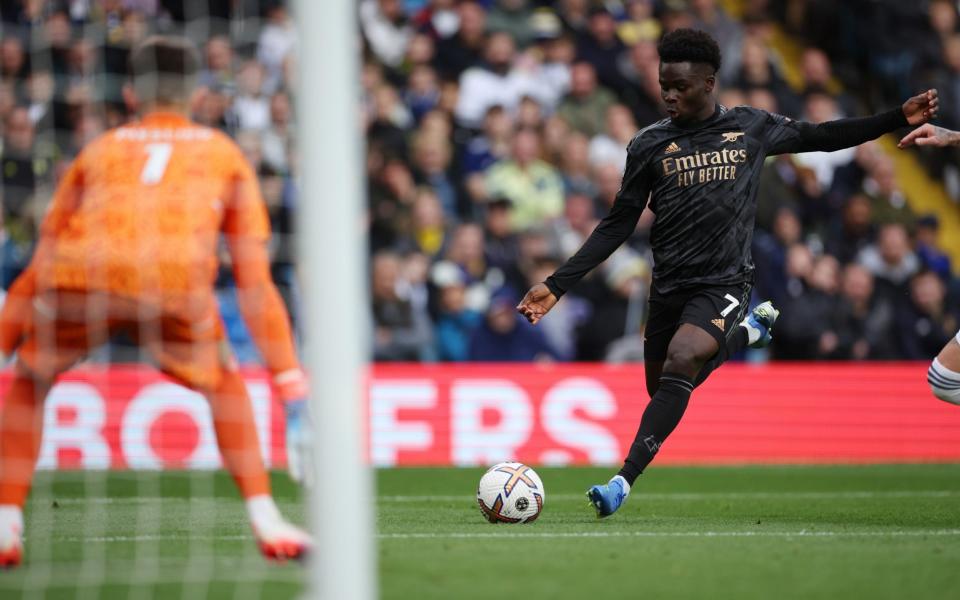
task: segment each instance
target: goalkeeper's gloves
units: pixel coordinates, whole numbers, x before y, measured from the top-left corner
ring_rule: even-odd
[[[294,481],[310,486],[313,480],[312,437],[313,426],[308,407],[307,396],[308,391],[306,377],[301,369],[293,369],[275,375],[273,381],[280,399],[284,404],[286,419],[286,448],[289,474]]]

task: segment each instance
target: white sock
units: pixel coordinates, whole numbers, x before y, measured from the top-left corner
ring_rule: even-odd
[[[22,544],[23,522],[22,510],[19,506],[13,505],[0,505],[0,550],[5,551]]]
[[[748,336],[748,345],[756,342],[762,337],[762,331],[750,325],[749,321],[745,319],[739,325],[743,327],[747,330]]]
[[[255,528],[260,524],[270,521],[282,520],[282,517],[276,505],[272,496],[265,494],[248,497],[245,502],[249,519]]]
[[[619,481],[624,491],[625,496],[629,494],[631,487],[624,477],[620,475],[617,475],[610,480],[611,482],[616,480]]]

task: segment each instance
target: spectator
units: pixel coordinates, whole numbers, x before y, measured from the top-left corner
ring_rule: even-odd
[[[654,0],[629,0],[626,4],[626,19],[619,23],[617,31],[620,38],[627,47],[634,47],[639,44],[653,42],[659,39],[663,33],[661,23],[654,17]]]
[[[937,246],[937,238],[939,231],[939,219],[933,214],[928,214],[917,220],[915,232],[915,251],[919,259],[922,268],[932,271],[945,280],[949,280],[952,272],[950,258]]]
[[[514,68],[515,45],[511,37],[505,33],[493,33],[488,36],[484,49],[484,63],[467,69],[460,77],[460,89],[456,112],[457,120],[462,126],[473,129],[478,129],[486,112],[493,106],[499,105],[504,107],[511,116],[515,112],[523,95],[534,93],[534,80],[526,73]]]
[[[271,94],[285,86],[290,87],[289,75],[292,54],[297,42],[296,28],[283,2],[272,2],[266,12],[266,18],[258,40],[256,55],[258,60],[265,67],[265,93]]]
[[[833,333],[836,337],[836,345],[832,352],[827,352],[826,357],[831,359],[876,360],[888,360],[896,358],[897,354],[895,324],[895,311],[891,302],[885,298],[874,294],[874,285],[873,276],[863,267],[853,262],[844,267],[840,301],[831,321]]]
[[[754,235],[752,250],[755,267],[755,294],[760,298],[771,300],[775,306],[782,306],[787,299],[787,249],[801,242],[802,226],[797,214],[792,208],[785,206],[778,209],[773,225],[771,234],[759,228]]]
[[[664,118],[665,114],[660,94],[659,77],[659,59],[656,48],[656,43],[652,41],[641,41],[631,47],[621,60],[621,70],[628,83],[620,92],[623,100],[630,108],[634,115],[636,122],[644,127]]]
[[[8,114],[4,124],[2,153],[0,153],[0,164],[2,168],[2,185],[3,211],[7,226],[22,227],[24,236],[34,237],[33,230],[37,221],[31,206],[35,194],[40,187],[51,182],[53,162],[49,154],[42,149],[36,140],[36,130],[30,119],[29,110],[24,107],[16,107]]]
[[[617,250],[602,267],[602,279],[597,280],[595,286],[581,286],[580,294],[590,294],[591,313],[581,322],[576,332],[578,360],[603,361],[612,353],[618,357],[617,363],[626,360],[643,360],[641,331],[651,270],[649,264],[633,250],[624,247]]]
[[[958,328],[958,314],[946,304],[946,290],[943,281],[932,271],[920,271],[911,278],[909,284],[909,302],[904,304],[898,320],[898,330],[901,343],[901,357],[914,360],[929,359],[937,355],[940,350],[955,334]]]
[[[482,313],[467,307],[466,300],[466,288],[463,274],[457,266],[444,260],[435,264],[431,270],[431,281],[437,291],[438,299],[438,313],[435,326],[436,350],[437,359],[441,361],[462,362],[467,360],[469,356],[471,338],[483,319]]]
[[[373,354],[374,360],[391,361],[415,361],[426,360],[432,357],[432,333],[428,315],[417,307],[410,297],[410,288],[401,278],[401,259],[397,254],[384,251],[375,255],[372,260],[372,278],[371,289],[374,335]]]
[[[233,99],[232,108],[236,115],[237,122],[240,129],[259,131],[265,130],[270,124],[270,100],[264,93],[264,68],[258,61],[250,60],[242,66],[238,75],[238,83],[237,96]]]
[[[601,85],[613,90],[619,90],[627,87],[627,82],[619,69],[620,60],[626,49],[623,43],[617,35],[617,26],[612,14],[601,5],[591,8],[587,31],[579,36],[577,47],[578,60],[588,63],[592,66]]]
[[[378,60],[387,67],[395,69],[399,67],[406,53],[408,45],[413,34],[413,30],[407,21],[402,9],[400,0],[362,0],[359,11],[361,28],[365,40]]]
[[[907,232],[904,226],[894,223],[882,226],[879,230],[876,243],[867,246],[859,255],[858,262],[874,275],[877,280],[878,291],[895,300],[903,296],[907,291],[908,280],[920,270],[919,259],[911,249]]]
[[[425,114],[437,106],[440,96],[440,88],[436,74],[431,67],[424,65],[418,65],[411,72],[404,95],[405,104],[410,108],[415,121],[419,122]]]
[[[488,170],[486,178],[487,193],[491,196],[504,196],[513,203],[512,223],[516,232],[559,216],[563,209],[563,185],[561,177],[555,168],[538,158],[539,154],[539,140],[536,133],[530,130],[521,130],[516,133],[513,140],[511,158],[497,163]]]
[[[273,169],[282,173],[287,173],[291,170],[290,156],[294,145],[291,101],[286,91],[279,91],[270,98],[269,110],[270,120],[269,125],[263,133],[263,161]]]
[[[799,296],[785,304],[778,324],[778,335],[775,339],[773,349],[774,356],[779,359],[796,360],[807,360],[824,358],[836,351],[840,343],[838,335],[831,327],[831,321],[838,305],[839,273],[839,264],[836,259],[828,255],[822,255],[815,260],[806,282],[806,288]]]
[[[589,150],[590,162],[592,166],[597,167],[603,164],[612,164],[621,168],[621,173],[626,161],[627,154],[626,149],[630,141],[637,134],[637,126],[629,109],[620,103],[610,107],[607,112],[606,125],[605,131],[591,139]]]
[[[879,224],[897,223],[906,227],[912,227],[915,220],[915,215],[907,203],[906,197],[900,188],[892,159],[881,156],[863,181],[863,191],[871,201],[872,216],[874,221]]]
[[[478,172],[484,171],[498,161],[508,157],[513,124],[509,116],[502,106],[497,105],[489,108],[484,118],[482,132],[478,135],[473,137],[465,147],[462,161],[464,173],[469,175]]]
[[[456,221],[468,211],[460,203],[460,193],[456,186],[455,180],[450,171],[452,152],[448,138],[422,132],[414,138],[412,148],[414,164],[413,172],[415,181],[420,185],[425,185],[431,188],[439,200],[446,218]]]
[[[825,244],[827,252],[836,257],[844,264],[855,260],[867,246],[873,242],[875,235],[875,231],[870,200],[864,194],[857,194],[850,197],[844,205],[839,219],[834,219],[829,228]]]
[[[486,308],[490,300],[490,290],[495,289],[503,284],[503,273],[488,264],[484,248],[484,232],[480,225],[473,223],[463,223],[454,228],[450,242],[444,254],[445,259],[459,268],[464,277],[464,282],[467,288],[466,304],[469,308],[480,311]]]
[[[457,14],[459,18],[459,27],[454,35],[440,39],[436,43],[436,50],[433,61],[440,76],[445,79],[452,79],[458,77],[463,72],[476,65],[481,61],[486,38],[486,12],[477,2],[470,0],[463,0],[457,7]]]
[[[410,235],[412,239],[412,246],[425,255],[431,258],[439,257],[446,247],[449,236],[449,228],[444,217],[442,206],[432,189],[425,187],[419,187],[416,192],[412,207],[412,217],[410,229]]]
[[[549,345],[543,332],[529,324],[516,311],[516,305],[521,298],[512,288],[504,287],[497,291],[492,298],[484,319],[472,337],[468,354],[470,361],[509,362],[552,361],[556,356],[554,351]]]
[[[518,237],[513,231],[511,223],[512,202],[504,197],[497,197],[486,204],[484,227],[485,239],[484,243],[486,263],[492,267],[498,269],[505,274],[516,267],[519,257],[519,242]]]
[[[207,43],[205,50],[205,65],[198,78],[200,84],[207,87],[224,86],[235,86],[235,58],[230,40],[226,35],[213,36]]]
[[[593,137],[604,130],[606,114],[610,107],[616,103],[616,98],[610,91],[597,85],[597,79],[593,66],[589,63],[580,61],[574,64],[571,71],[571,88],[569,94],[562,100],[558,109],[558,115],[569,123],[572,128],[589,137]]]
[[[519,47],[526,48],[534,40],[534,32],[532,20],[534,13],[530,0],[494,0],[487,16],[487,26],[489,31],[503,32],[509,35]]]

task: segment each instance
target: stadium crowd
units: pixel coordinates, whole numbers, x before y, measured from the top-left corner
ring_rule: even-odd
[[[940,84],[945,126],[960,121],[960,43],[956,4],[945,0],[917,3],[879,2],[884,16],[908,11],[910,31],[922,44],[900,44],[887,56],[864,52],[873,21],[858,22],[834,36],[817,22],[848,24],[847,3],[750,0],[744,15],[734,20],[716,0],[533,1],[529,0],[359,0],[358,21],[363,44],[361,95],[367,178],[373,358],[384,361],[553,360],[640,360],[643,355],[642,335],[651,267],[648,234],[653,215],[647,214],[631,241],[588,277],[535,329],[513,310],[523,290],[549,274],[580,245],[617,196],[628,141],[641,128],[665,117],[659,97],[657,41],[663,32],[681,27],[703,28],[719,41],[723,54],[720,101],[727,106],[745,104],[816,122],[886,109],[921,85]],[[295,37],[287,7],[279,0],[78,0],[68,1],[0,0],[0,110],[3,182],[2,282],[5,288],[30,257],[39,219],[58,173],[87,140],[133,115],[123,85],[129,49],[153,31],[186,30],[197,42],[205,63],[194,118],[233,134],[259,173],[274,228],[274,275],[296,319],[295,259],[292,244],[298,163],[295,148]],[[771,351],[754,359],[916,359],[932,357],[958,329],[958,283],[947,255],[937,247],[938,218],[912,212],[890,157],[873,142],[852,150],[770,158],[761,185],[755,240],[756,300],[772,299],[782,310]],[[785,66],[770,46],[776,23],[807,43],[797,66],[803,85],[789,85]],[[256,359],[223,276],[221,302],[232,340],[242,360]],[[927,161],[942,174],[949,161],[941,152]],[[916,60],[906,67],[896,61],[908,53]],[[864,85],[862,72],[875,77],[876,84]]]

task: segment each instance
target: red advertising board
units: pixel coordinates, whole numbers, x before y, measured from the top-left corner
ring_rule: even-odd
[[[629,447],[647,399],[641,365],[382,365],[374,366],[369,386],[368,433],[370,459],[377,465],[484,465],[510,458],[534,464],[618,464]],[[659,453],[657,464],[791,463],[960,461],[960,408],[934,399],[925,381],[926,363],[890,363],[877,365],[825,364],[726,365],[695,391],[683,421]],[[220,464],[206,403],[201,396],[176,386],[149,368],[136,366],[79,369],[62,378],[48,399],[40,468],[116,468],[120,469],[217,468]],[[266,374],[253,368],[244,372],[254,405],[262,449],[270,466],[284,465],[282,409],[273,399]],[[10,373],[0,374],[0,390],[9,386]]]

